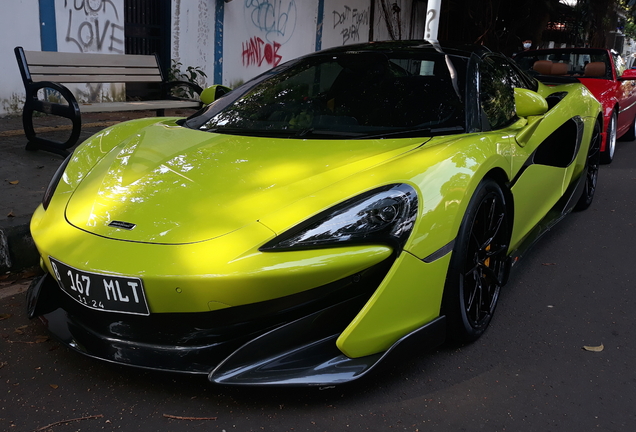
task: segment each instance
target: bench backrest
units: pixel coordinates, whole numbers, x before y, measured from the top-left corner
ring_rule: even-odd
[[[139,82],[164,82],[156,55],[134,55],[110,54],[50,52],[32,51],[23,51],[24,55],[25,79],[36,82],[41,81],[49,81],[61,83],[116,83]]]

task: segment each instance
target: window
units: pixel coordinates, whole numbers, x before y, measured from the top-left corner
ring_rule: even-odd
[[[615,72],[617,77],[620,77],[626,69],[626,65],[625,62],[621,56],[617,54],[613,53],[612,52],[612,56],[614,61],[615,68]]]
[[[481,61],[480,68],[479,99],[480,105],[487,118],[492,129],[498,129],[506,126],[516,119],[514,96],[513,87],[527,87],[523,80],[517,75],[511,65],[503,58],[495,56],[488,56]]]

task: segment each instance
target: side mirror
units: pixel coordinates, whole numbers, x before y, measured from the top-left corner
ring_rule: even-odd
[[[221,85],[213,85],[206,88],[201,92],[200,97],[201,102],[205,105],[209,105],[210,104],[222,96],[228,93],[232,90],[228,87]]]
[[[522,88],[514,88],[514,96],[517,116],[521,117],[538,116],[545,114],[548,110],[548,104],[545,98],[533,91]]]
[[[619,79],[622,80],[636,80],[636,69],[628,69],[623,72]]]

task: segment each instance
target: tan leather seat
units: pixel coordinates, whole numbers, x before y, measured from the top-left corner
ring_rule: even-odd
[[[538,60],[533,64],[532,68],[533,70],[542,75],[549,75],[551,74],[552,62],[548,60]]]
[[[604,62],[589,62],[585,67],[584,72],[584,76],[589,77],[596,77],[605,76],[605,70],[606,66]]]
[[[553,63],[551,69],[551,75],[566,75],[568,72],[568,64],[566,63]]]

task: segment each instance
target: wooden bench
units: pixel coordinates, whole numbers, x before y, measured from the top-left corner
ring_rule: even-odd
[[[14,50],[26,92],[26,99],[23,110],[23,126],[28,141],[27,150],[44,150],[63,155],[68,155],[68,149],[77,143],[81,130],[81,113],[147,110],[155,110],[158,116],[164,115],[164,109],[193,108],[197,109],[202,106],[199,100],[178,98],[169,96],[172,89],[176,87],[189,87],[198,94],[203,90],[198,85],[184,81],[166,81],[159,66],[158,58],[153,55],[133,55],[26,51],[17,46]],[[163,100],[92,103],[81,103],[63,83],[160,83]],[[68,140],[61,142],[36,136],[33,121],[34,111],[59,116],[70,119],[72,124],[72,131]],[[43,89],[50,89],[59,93],[65,102],[53,102],[38,98],[38,92]]]

